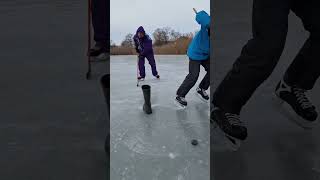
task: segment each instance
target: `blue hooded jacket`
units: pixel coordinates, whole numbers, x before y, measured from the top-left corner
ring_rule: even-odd
[[[150,54],[153,54],[152,41],[152,40],[145,32],[144,28],[141,26],[137,29],[136,33],[133,38],[135,46],[136,52],[143,56],[146,56]],[[143,38],[139,38],[138,36],[138,32],[142,32],[144,35],[144,37]]]
[[[190,59],[193,60],[205,60],[209,58],[210,52],[210,35],[209,37],[210,21],[211,19],[209,15],[204,11],[201,11],[196,14],[196,21],[201,25],[201,29],[200,30],[194,37],[188,48],[187,54]]]

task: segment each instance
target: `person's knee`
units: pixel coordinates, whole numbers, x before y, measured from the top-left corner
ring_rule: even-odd
[[[239,59],[233,64],[232,73],[233,73],[237,74],[245,71],[246,72],[252,72],[252,75],[255,76],[260,79],[264,79],[268,78],[273,71],[279,60],[284,47],[284,41],[277,41],[267,40],[261,41],[257,42],[253,43],[255,44],[250,44],[251,47],[245,47]]]
[[[274,67],[277,63],[283,51],[285,44],[285,37],[283,36],[275,36],[272,38],[261,38],[261,37],[250,40],[247,45],[243,48],[240,59],[239,59],[238,63],[242,65],[249,66],[256,69],[266,70],[270,70],[274,68]]]
[[[145,68],[145,67],[144,63],[140,63],[142,64],[139,64],[139,68]]]

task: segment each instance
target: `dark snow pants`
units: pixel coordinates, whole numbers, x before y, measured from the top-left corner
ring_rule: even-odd
[[[94,31],[94,39],[98,46],[105,48],[109,45],[110,41],[109,40],[109,22],[108,11],[107,0],[92,0],[92,23]]]
[[[209,59],[201,61],[191,60],[190,58],[189,63],[189,73],[177,91],[177,95],[180,96],[185,97],[190,90],[196,83],[198,79],[200,71],[200,65],[202,65],[206,71],[207,72],[203,79],[199,85],[199,88],[207,90],[209,88],[210,84],[210,61]]]
[[[254,0],[253,9],[253,37],[243,48],[240,56],[233,65],[232,69],[228,73],[215,92],[213,96],[213,104],[228,112],[239,114],[242,108],[253,94],[257,87],[267,79],[272,72],[278,62],[284,48],[288,29],[288,15],[291,10],[302,20],[304,27],[310,34],[304,45],[287,70],[284,76],[284,80],[290,85],[294,85],[302,88],[308,90],[312,89],[320,74],[320,21],[318,18],[320,14],[320,9],[317,0]]]
[[[146,75],[145,70],[145,57],[148,60],[151,67],[152,72],[153,76],[157,76],[158,74],[156,66],[156,64],[155,60],[154,55],[153,53],[150,53],[145,56],[139,56],[138,59],[138,64],[140,77],[145,78]]]

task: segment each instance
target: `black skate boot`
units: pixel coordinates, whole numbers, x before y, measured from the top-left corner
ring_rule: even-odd
[[[234,149],[238,149],[240,147],[241,141],[245,140],[247,137],[247,129],[244,124],[240,119],[239,115],[225,112],[216,106],[211,113],[210,120],[211,125],[219,127],[219,128],[224,134],[232,144],[232,145]]]
[[[145,78],[143,77],[138,77],[138,81],[144,81]]]
[[[95,48],[90,49],[89,54],[89,56],[93,58],[93,61],[102,61],[107,59],[108,57],[107,48],[98,43],[95,43],[97,44],[93,47]]]
[[[175,101],[176,105],[182,108],[186,108],[187,104],[187,102],[184,97],[180,96],[177,95],[175,99]]]
[[[205,102],[208,102],[209,98],[209,96],[203,88],[202,90],[199,86],[196,90],[198,97]]]
[[[154,76],[158,79],[160,79],[160,76],[158,75]]]
[[[275,91],[276,96],[275,99],[276,104],[284,115],[302,127],[305,128],[309,129],[314,127],[317,121],[317,119],[318,115],[315,107],[309,100],[305,94],[306,90],[300,88],[295,86],[291,86],[287,85],[282,79],[278,84]]]

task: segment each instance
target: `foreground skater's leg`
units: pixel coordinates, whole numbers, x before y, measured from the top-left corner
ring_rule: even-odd
[[[96,43],[93,49],[90,50],[90,56],[95,57],[102,60],[107,58],[108,46],[109,42],[107,14],[107,1],[101,0],[92,0],[92,23],[94,31],[94,39]]]
[[[301,126],[305,128],[311,128],[315,126],[318,115],[316,108],[310,101],[307,97],[305,93],[307,90],[311,90],[319,77],[320,73],[320,57],[319,53],[320,47],[320,21],[313,19],[316,14],[320,15],[318,9],[320,8],[316,4],[308,3],[307,4],[299,1],[295,1],[292,6],[292,10],[296,13],[297,16],[301,18],[303,23],[306,30],[310,32],[310,36],[309,37],[300,51],[286,72],[283,80],[277,85],[276,90],[276,94],[281,105],[281,109],[288,114],[285,115],[290,115],[289,118],[293,120]]]
[[[294,1],[292,7],[292,11],[299,17],[300,17],[303,23],[304,27],[310,34],[304,45],[290,66],[286,72],[285,76],[285,80],[288,84],[300,86],[302,88],[307,90],[311,90],[316,82],[320,75],[320,52],[319,54],[320,48],[320,22],[318,18],[316,18],[320,16],[320,8],[319,4],[317,0],[311,0],[307,3],[303,1]]]
[[[240,56],[234,64],[232,68],[217,89],[213,96],[213,103],[217,108],[212,112],[211,117],[212,123],[213,121],[229,136],[241,140],[247,139],[247,129],[240,120],[239,117],[241,109],[246,103],[259,85],[267,79],[272,72],[278,61],[282,53],[285,43],[288,25],[288,16],[290,9],[290,0],[276,1],[278,0],[254,0],[253,11],[253,37],[243,48]]]

